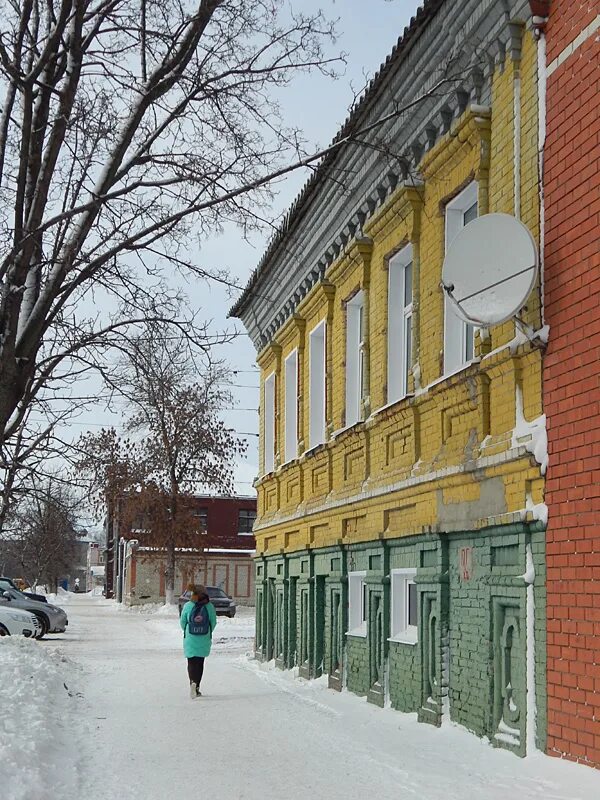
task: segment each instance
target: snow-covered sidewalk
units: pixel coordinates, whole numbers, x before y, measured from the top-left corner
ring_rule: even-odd
[[[39,642],[14,636],[0,638],[0,797],[16,800],[29,800],[33,798],[78,797],[83,766],[80,751],[74,733],[77,729],[77,715],[82,706],[82,700],[77,688],[82,673],[51,641]]]
[[[346,692],[338,694],[327,689],[323,680],[309,683],[252,661],[245,654],[252,648],[253,614],[243,608],[234,620],[219,619],[212,656],[207,660],[202,699],[190,701],[177,617],[173,611],[148,608],[128,612],[101,598],[73,597],[69,606],[70,625],[60,647],[83,666],[83,700],[77,700],[84,712],[73,736],[85,761],[81,791],[92,800],[162,800],[173,797],[213,797],[222,800],[262,800],[266,797],[345,799],[365,795],[375,800],[503,800],[512,795],[522,800],[599,800],[600,772],[539,755],[523,760],[495,749],[461,729],[448,725],[439,730],[417,723],[414,716],[378,709]],[[45,791],[28,795],[48,800],[63,794],[49,775]],[[54,647],[43,642],[38,647]]]

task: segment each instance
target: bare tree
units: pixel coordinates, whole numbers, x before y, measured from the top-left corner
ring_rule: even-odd
[[[137,531],[136,536],[148,545],[164,548],[166,552],[166,596],[168,604],[173,602],[176,548],[193,546],[199,550],[198,528],[189,499],[189,493],[210,490],[224,494],[233,491],[233,462],[245,449],[245,445],[220,419],[220,409],[232,400],[223,382],[226,375],[220,366],[212,365],[201,378],[184,338],[165,338],[150,324],[145,334],[128,343],[112,386],[129,408],[125,424],[126,436],[119,437],[114,430],[83,435],[78,446],[86,454],[78,464],[79,471],[89,475],[101,504],[107,509],[114,508],[120,500],[122,526]]]
[[[47,585],[51,591],[56,591],[60,577],[70,572],[77,560],[78,523],[77,508],[81,502],[60,482],[50,480],[37,487],[36,495],[30,495],[17,509],[13,518],[12,532],[3,542],[3,549],[8,557],[19,566],[21,573],[30,586],[34,587],[41,583]]]
[[[127,330],[132,318],[171,317],[159,299],[164,293],[147,284],[176,270],[226,280],[223,275],[197,265],[197,239],[232,220],[246,225],[259,221],[270,183],[296,169],[313,165],[350,141],[359,141],[427,99],[449,90],[464,78],[464,68],[442,70],[439,81],[405,105],[396,104],[383,118],[349,128],[327,148],[306,154],[300,134],[282,124],[272,90],[286,85],[296,71],[315,69],[331,74],[334,60],[325,58],[322,45],[333,37],[333,27],[321,16],[290,12],[283,0],[28,0],[5,3],[0,42],[0,79],[5,93],[0,127],[0,442],[16,433],[34,397],[66,376],[93,366],[98,346],[110,332]]]
[[[107,333],[127,328],[132,319],[148,317],[151,299],[155,316],[168,318],[150,285],[162,272],[183,269],[206,275],[193,258],[198,235],[218,229],[223,219],[247,220],[252,206],[242,198],[249,187],[258,188],[275,163],[300,146],[299,136],[281,123],[270,89],[285,85],[296,70],[329,69],[321,45],[333,32],[322,16],[285,13],[283,0],[52,0],[6,0],[0,34],[0,78],[4,99],[0,128],[0,442],[17,432],[34,397],[64,373],[64,362],[90,363],[90,352]],[[266,197],[255,192],[253,206]]]

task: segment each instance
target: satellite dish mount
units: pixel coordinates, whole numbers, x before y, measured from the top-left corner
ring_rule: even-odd
[[[518,313],[524,306],[535,284],[538,272],[538,255],[535,242],[528,228],[513,216],[500,213],[493,213],[476,218],[459,232],[449,247],[444,261],[441,286],[452,304],[456,314],[466,322],[474,326],[488,328],[514,318],[516,323],[532,342],[535,338],[535,332],[519,318]]]

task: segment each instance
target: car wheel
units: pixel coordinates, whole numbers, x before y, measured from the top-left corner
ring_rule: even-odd
[[[41,627],[40,631],[37,637],[38,639],[42,639],[49,631],[49,621],[44,615],[40,613],[36,613],[35,615],[39,622]]]
[[[233,612],[229,611],[227,615],[230,618],[234,618],[235,616],[235,611]]]
[[[0,637],[5,636],[9,636],[10,634],[7,628],[0,624]]]

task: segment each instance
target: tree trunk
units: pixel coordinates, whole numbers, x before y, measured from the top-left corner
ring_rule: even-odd
[[[175,572],[175,542],[172,535],[169,539],[167,546],[167,557],[165,571],[165,605],[175,604],[174,588]]]

